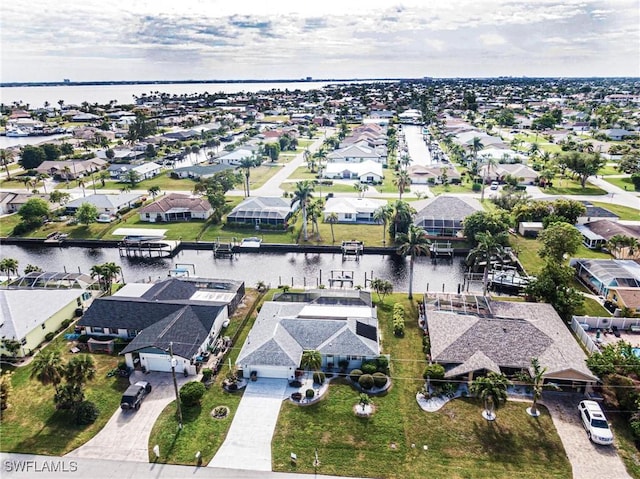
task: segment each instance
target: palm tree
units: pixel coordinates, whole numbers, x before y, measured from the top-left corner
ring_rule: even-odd
[[[482,415],[486,420],[495,420],[496,416],[494,411],[499,407],[500,402],[505,402],[507,398],[507,388],[511,383],[503,374],[499,374],[491,371],[487,376],[482,376],[475,379],[471,385],[470,390],[471,394],[481,399],[483,402],[484,409]]]
[[[19,263],[17,259],[11,258],[5,258],[0,261],[0,272],[5,272],[7,275],[7,279],[10,279],[10,275],[13,273],[18,274],[18,265]]]
[[[473,152],[474,160],[478,161],[477,160],[477,156],[478,152],[484,149],[484,145],[479,137],[475,136],[474,138],[473,136],[472,142],[469,146],[470,150]]]
[[[321,353],[317,350],[306,350],[303,351],[300,365],[303,369],[316,371],[320,369],[322,364],[322,358]]]
[[[250,172],[251,168],[258,166],[258,163],[255,157],[246,157],[241,159],[240,163],[238,168],[243,172],[245,180],[244,185],[244,189],[246,197],[250,197],[250,181],[249,183],[250,176]]]
[[[110,292],[111,288],[113,282],[122,271],[121,267],[112,262],[108,262],[106,263],[92,266],[90,273],[92,278],[97,277],[98,281],[102,288],[106,292]]]
[[[0,149],[0,164],[5,168],[6,174],[6,179],[11,180],[9,165],[12,161],[14,157],[14,151],[7,149]]]
[[[302,212],[303,220],[303,237],[304,241],[308,241],[307,224],[307,208],[313,195],[314,187],[313,183],[308,180],[304,180],[296,183],[296,188],[293,194],[293,198],[291,204],[292,205],[299,201]]]
[[[486,166],[483,172],[482,178],[481,201],[485,200],[484,199],[486,180],[487,176],[490,176],[492,166],[496,166],[497,162],[495,158],[491,156],[485,155],[483,158],[483,162]]]
[[[377,223],[383,225],[383,232],[382,241],[384,247],[386,244],[386,237],[387,223],[391,218],[393,214],[393,207],[389,203],[376,209],[373,213],[373,220]]]
[[[335,243],[334,226],[334,224],[338,222],[339,218],[337,213],[335,212],[330,212],[325,219],[325,221],[329,223],[330,225],[332,237],[332,243]]]
[[[109,171],[105,170],[103,170],[99,172],[98,177],[99,178],[101,182],[101,185],[104,189],[105,185],[105,180],[110,179],[110,175]]]
[[[488,231],[476,233],[475,239],[479,243],[469,253],[467,257],[467,262],[477,265],[484,262],[483,277],[483,295],[486,296],[488,287],[488,275],[491,262],[494,257],[500,257],[504,252],[503,244],[506,240],[506,233],[500,233],[494,236]]]
[[[533,357],[531,360],[531,375],[523,373],[517,375],[518,380],[527,384],[533,389],[533,398],[531,407],[526,409],[528,414],[534,417],[538,417],[540,414],[537,408],[537,402],[541,399],[543,390],[546,387],[559,390],[558,386],[551,384],[544,384],[544,375],[548,368],[541,367],[537,357]]]
[[[155,186],[150,187],[148,191],[149,193],[155,201],[155,198],[160,192],[161,191],[159,186],[157,185],[153,185]]]
[[[618,234],[613,236],[607,241],[606,246],[609,251],[613,252],[614,257],[618,257],[619,254],[626,241],[624,235]]]
[[[53,385],[57,394],[60,382],[62,381],[63,369],[61,356],[59,351],[51,350],[43,350],[33,359],[31,377],[34,377],[44,385],[54,384]]]
[[[398,189],[399,193],[399,198],[401,201],[402,196],[406,189],[410,185],[411,181],[407,171],[402,170],[397,172],[394,178],[393,183]]]
[[[64,370],[64,375],[68,382],[81,387],[86,381],[95,378],[96,370],[95,362],[92,357],[84,353],[83,355],[75,356],[69,360]]]
[[[409,288],[408,299],[412,299],[413,279],[414,261],[416,256],[423,254],[427,254],[429,251],[430,240],[428,239],[424,230],[411,223],[408,233],[401,233],[398,237],[399,246],[397,250],[397,254],[404,256],[410,256],[409,273]]]
[[[69,178],[71,174],[71,170],[69,166],[64,166],[62,169],[62,171],[64,175],[67,189],[69,188]]]

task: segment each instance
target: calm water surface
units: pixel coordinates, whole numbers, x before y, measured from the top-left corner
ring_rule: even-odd
[[[47,271],[88,272],[93,265],[111,261],[122,266],[125,282],[144,281],[166,277],[169,270],[178,265],[194,265],[196,274],[200,276],[241,280],[252,288],[259,280],[276,287],[279,283],[297,286],[315,286],[320,283],[327,285],[332,270],[352,271],[356,285],[364,285],[365,280],[372,276],[392,281],[395,291],[408,291],[408,260],[397,256],[363,255],[360,261],[342,261],[341,254],[267,253],[241,253],[233,259],[214,259],[212,251],[185,250],[173,258],[144,260],[121,258],[116,248],[91,249],[79,248],[7,246],[2,245],[0,256],[18,259],[20,272],[28,264],[36,265]],[[460,257],[453,260],[439,260],[436,264],[424,256],[416,260],[414,271],[414,292],[433,291],[456,291],[459,284],[463,282],[464,267]]]

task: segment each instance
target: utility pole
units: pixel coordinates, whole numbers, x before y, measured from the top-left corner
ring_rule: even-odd
[[[179,429],[182,429],[183,424],[183,420],[181,408],[181,404],[179,394],[175,369],[175,363],[173,353],[173,344],[171,341],[169,344],[169,351],[171,364],[171,368],[176,399],[177,407],[177,412],[179,425]]]

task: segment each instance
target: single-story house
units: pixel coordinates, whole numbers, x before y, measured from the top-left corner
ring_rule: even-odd
[[[552,306],[545,303],[503,302],[482,298],[476,298],[487,309],[481,314],[471,308],[472,312],[447,310],[447,306],[427,300],[426,328],[429,334],[431,345],[431,359],[445,367],[445,379],[457,379],[470,381],[489,372],[503,373],[510,378],[523,371],[531,372],[531,358],[537,358],[544,369],[544,382],[553,383],[567,390],[584,392],[586,388],[597,381],[586,365],[586,355],[577,343],[564,323]],[[456,298],[448,298],[452,303]]]
[[[109,160],[106,153],[108,149],[98,150],[96,154],[99,158],[113,162],[134,161],[145,157],[145,151],[136,150],[124,147],[120,148],[112,148],[114,155],[113,159]]]
[[[172,174],[175,173],[180,178],[190,178],[195,180],[202,179],[206,179],[226,170],[235,168],[233,166],[226,164],[213,164],[211,165],[195,165],[177,168],[173,170]]]
[[[617,216],[615,220],[603,219],[587,223],[583,225],[577,225],[577,227],[582,233],[586,242],[587,232],[592,237],[598,240],[597,246],[601,246],[615,236],[624,236],[640,240],[640,225],[622,224],[617,221]],[[640,257],[640,251],[635,251],[631,255],[628,247],[624,247],[617,250],[613,250],[610,252],[620,259],[630,259]]]
[[[135,171],[138,175],[140,181],[146,179],[152,178],[159,174],[162,170],[162,166],[154,162],[146,162],[148,163],[136,164],[113,164],[108,169],[111,177],[121,182],[125,182],[129,181],[127,176],[129,171]]]
[[[231,224],[259,226],[277,226],[286,229],[290,218],[297,208],[297,203],[292,206],[290,201],[284,198],[278,197],[249,197],[236,206],[227,216],[227,223]]]
[[[607,136],[611,140],[618,141],[622,140],[626,137],[630,136],[634,136],[638,133],[634,131],[625,130],[627,129],[613,128],[615,129],[611,129],[603,130],[602,133]]]
[[[339,163],[363,162],[370,161],[383,164],[385,161],[381,155],[373,148],[366,146],[361,143],[356,143],[333,151],[326,155],[328,163],[336,162]]]
[[[459,182],[461,177],[458,171],[453,167],[436,165],[438,166],[412,165],[406,169],[412,184],[441,184],[442,182],[443,173],[445,172],[449,183],[454,182]]]
[[[16,353],[16,357],[23,357],[29,354],[43,342],[47,333],[55,333],[61,326],[63,321],[74,318],[76,309],[90,305],[97,291],[67,288],[61,289],[24,287],[0,290],[0,338],[19,342],[20,346]],[[12,356],[12,352],[7,349],[4,342],[0,340],[0,353]]]
[[[464,219],[468,216],[483,209],[478,201],[472,198],[441,195],[420,203],[423,207],[419,209],[415,217],[414,224],[424,230],[428,236],[443,237],[462,237]]]
[[[121,353],[129,367],[153,371],[170,372],[171,368],[169,348],[173,344],[173,354],[177,362],[176,369],[189,375],[196,374],[201,357],[214,345],[229,317],[228,298],[220,296],[208,288],[209,280],[198,282],[199,278],[192,278],[186,281],[181,278],[170,278],[155,284],[132,284],[128,290],[120,294],[95,300],[77,324],[83,328],[85,333],[94,337],[119,337],[130,341]],[[232,295],[244,294],[244,285]]]
[[[215,159],[215,162],[219,164],[224,164],[228,165],[239,166],[243,160],[254,157],[255,153],[253,150],[242,148],[233,151],[226,154]]]
[[[258,377],[294,379],[296,370],[300,365],[304,351],[315,350],[321,352],[322,366],[337,365],[341,361],[348,361],[348,369],[359,367],[363,360],[377,358],[380,354],[378,323],[376,309],[372,307],[370,293],[362,291],[317,290],[299,294],[293,294],[264,303],[255,322],[244,343],[235,364],[247,376],[254,371]]]
[[[212,215],[214,211],[208,200],[201,197],[175,193],[171,193],[143,207],[139,211],[140,221],[153,222],[187,221],[193,219],[199,219],[206,220]]]
[[[640,288],[633,288],[620,287],[616,288],[611,288],[608,293],[606,299],[614,304],[618,309],[628,308],[633,316],[634,315],[640,313]]]
[[[606,239],[591,230],[588,225],[575,224],[577,230],[581,233],[583,239],[583,243],[587,248],[592,249],[598,249],[606,243]]]
[[[640,264],[632,260],[602,259],[570,259],[570,265],[575,268],[577,277],[592,290],[597,294],[607,296],[610,289],[622,287],[633,288],[640,288]]]
[[[582,224],[594,222],[600,220],[607,220],[611,222],[616,222],[620,219],[616,214],[607,209],[603,207],[593,205],[589,202],[582,202],[586,209],[585,213],[581,216],[577,218],[577,224]]]
[[[73,200],[64,205],[66,214],[74,214],[82,204],[87,203],[94,205],[97,209],[99,214],[106,213],[106,214],[115,215],[121,210],[125,208],[130,208],[141,199],[142,195],[138,193],[123,193],[119,194],[95,194]]]
[[[517,179],[519,184],[530,185],[534,184],[537,180],[540,174],[528,166],[520,163],[515,163],[511,164],[499,164],[494,166],[484,165],[480,168],[480,176],[486,175],[486,182],[496,181],[503,182],[508,175]]]
[[[99,171],[107,166],[107,161],[97,158],[75,161],[71,160],[51,161],[43,161],[36,169],[37,173],[45,174],[65,180],[73,180],[80,177],[87,176]]]
[[[378,199],[346,197],[334,197],[327,200],[323,213],[325,222],[327,222],[328,217],[333,213],[337,214],[339,223],[364,223],[368,224],[375,223],[374,217],[374,213],[377,209],[386,205],[388,201]]]
[[[48,201],[50,195],[27,193],[5,192],[0,192],[0,214],[9,214],[17,212],[26,202],[33,198],[40,198]]]
[[[352,163],[334,162],[327,163],[322,171],[323,178],[332,179],[356,179],[363,183],[380,183],[383,179],[383,169],[382,164],[368,160],[360,163]]]

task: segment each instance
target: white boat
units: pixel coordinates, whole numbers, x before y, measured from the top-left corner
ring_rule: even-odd
[[[29,132],[16,127],[15,128],[11,128],[6,130],[6,134],[4,134],[8,137],[25,137],[29,136]]]

